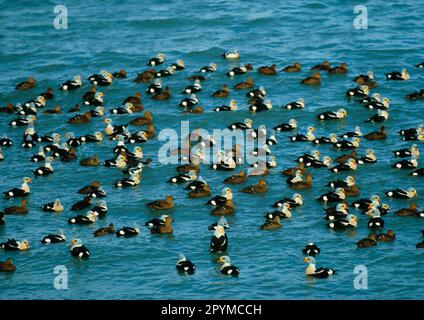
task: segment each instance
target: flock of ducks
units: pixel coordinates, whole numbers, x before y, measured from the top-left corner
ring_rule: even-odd
[[[265,214],[260,230],[273,230],[281,228],[283,219],[291,219],[295,210],[305,203],[300,191],[313,188],[313,171],[327,169],[336,175],[340,173],[347,174],[345,178],[336,178],[325,185],[331,190],[315,200],[322,202],[327,227],[335,232],[358,228],[358,217],[352,211],[368,216],[369,236],[357,242],[358,248],[375,246],[380,242],[390,242],[396,239],[395,231],[386,228],[383,218],[392,209],[376,194],[348,203],[348,198],[361,195],[354,174],[358,166],[375,164],[378,160],[373,148],[359,155],[362,138],[371,141],[386,140],[388,135],[384,123],[389,117],[390,98],[372,92],[379,86],[372,71],[352,78],[357,85],[345,92],[346,97],[364,108],[377,111],[374,115],[364,120],[364,123],[383,123],[380,130],[363,133],[359,127],[344,133],[331,133],[326,136],[317,136],[315,127],[311,124],[305,132],[298,132],[298,121],[294,118],[285,123],[276,124],[272,131],[261,125],[256,129],[251,118],[228,124],[228,129],[248,132],[248,138],[255,141],[264,136],[266,143],[253,151],[253,155],[266,154],[266,161],[259,161],[248,168],[225,178],[224,183],[231,186],[247,183],[253,177],[260,176],[258,182],[242,188],[238,191],[247,194],[262,194],[270,191],[265,176],[278,165],[271,149],[278,145],[277,134],[288,134],[287,138],[294,143],[309,143],[313,145],[328,145],[342,153],[336,160],[322,154],[317,150],[297,156],[297,166],[281,171],[288,186],[297,192],[291,196],[283,198],[270,205],[274,210]],[[104,105],[105,94],[100,89],[128,76],[124,69],[114,73],[102,71],[87,78],[92,87],[81,96],[81,103],[68,110],[77,114],[67,119],[68,124],[86,124],[103,117],[106,129],[77,137],[73,132],[66,133],[66,142],[59,133],[41,135],[35,130],[37,117],[41,114],[49,115],[64,113],[60,105],[47,110],[47,102],[56,96],[54,89],[49,88],[28,102],[0,107],[0,113],[19,116],[9,121],[10,128],[24,127],[21,147],[27,149],[38,147],[38,152],[31,157],[30,162],[44,164],[33,170],[33,177],[47,176],[55,173],[53,166],[54,161],[70,162],[78,159],[78,146],[90,144],[94,147],[106,138],[116,141],[110,159],[101,160],[98,155],[78,160],[81,166],[103,166],[120,170],[124,176],[113,184],[117,188],[132,188],[142,183],[142,170],[152,162],[151,158],[145,159],[141,145],[156,137],[153,112],[148,111],[125,124],[115,125],[112,115],[139,113],[144,111],[141,92],[125,98],[120,106],[107,111]],[[205,155],[216,143],[214,136],[204,136],[196,130],[182,142],[187,147],[174,150],[187,163],[176,166],[177,174],[167,180],[169,184],[183,185],[190,198],[210,198],[205,204],[211,207],[211,214],[220,218],[207,228],[213,232],[210,244],[210,253],[219,255],[220,273],[233,277],[240,274],[240,269],[234,265],[227,253],[229,241],[226,231],[230,226],[224,216],[236,214],[233,188],[225,187],[221,194],[213,196],[212,188],[200,175]],[[182,59],[163,69],[159,68],[166,62],[166,55],[161,52],[147,62],[149,69],[136,75],[134,82],[146,84],[145,94],[154,100],[165,101],[171,98],[171,87],[162,85],[165,79],[186,68]],[[69,225],[91,225],[108,215],[107,194],[98,180],[77,191],[83,198],[72,205],[71,211],[86,211],[67,220]],[[199,98],[208,74],[218,71],[218,65],[212,62],[187,79],[194,82],[181,91],[183,96],[179,104],[183,113],[198,114],[206,111],[199,104]],[[252,76],[236,85],[233,90],[246,90],[250,113],[268,112],[273,106],[264,87],[256,85]],[[21,186],[3,192],[7,199],[22,198],[21,205],[4,208],[0,213],[0,225],[6,225],[6,215],[25,215],[29,213],[28,204],[32,177],[23,177]],[[410,176],[424,176],[424,169],[418,167],[419,147],[414,142],[409,149],[393,150],[393,156],[401,159],[393,163],[392,169],[408,171]],[[322,250],[312,241],[303,250],[307,277],[326,278],[337,273],[334,269],[316,267],[316,258]],[[322,86],[321,73],[348,74],[349,69],[346,63],[334,66],[327,60],[310,68],[312,75],[300,81],[303,86]],[[218,162],[209,165],[209,170],[232,171],[243,164],[239,145],[234,145],[232,150],[218,150]],[[117,237],[137,237],[141,231],[138,226],[124,226],[117,228],[111,222],[107,227],[100,228],[93,233],[94,238],[113,234]],[[153,234],[173,234],[173,219],[171,214],[162,214],[158,217],[146,222],[145,227]],[[414,199],[418,194],[414,188],[399,188],[385,191],[385,197],[398,199]],[[70,252],[77,260],[90,258],[90,252],[80,239],[72,239]],[[424,141],[424,126],[399,131],[400,139],[406,141]],[[315,115],[318,121],[335,121],[349,117],[346,109],[340,108]],[[162,212],[172,209],[175,205],[173,195],[146,204],[151,210]],[[8,239],[0,248],[6,251],[29,250],[31,246],[27,240]],[[186,274],[194,274],[196,265],[181,254],[176,266],[177,271]],[[58,86],[61,91],[79,90],[83,85],[82,77],[78,75]],[[252,64],[241,64],[224,73],[230,78],[255,71]],[[416,203],[395,212],[398,216],[424,217]],[[65,210],[59,198],[49,203],[40,204],[43,211],[60,213]],[[406,70],[385,73],[386,81],[406,81],[411,78]],[[67,242],[65,233],[45,235],[40,241],[44,244]],[[235,99],[230,104],[211,108],[211,112],[234,112],[240,107]],[[257,72],[265,76],[276,76],[279,68],[273,64],[256,68]],[[35,90],[38,81],[31,77],[15,86],[17,90]],[[303,98],[281,106],[288,110],[303,109],[307,107]],[[225,84],[211,95],[221,99],[230,96],[232,90]],[[0,264],[0,271],[16,271],[14,261],[10,258]],[[299,72],[304,68],[298,61],[279,71],[287,73]],[[424,89],[406,95],[407,100],[424,99]],[[0,147],[10,149],[15,143],[5,135],[0,140]],[[238,60],[241,54],[236,50],[222,54],[225,59]],[[8,159],[0,150],[0,162]],[[424,248],[423,240],[416,248]],[[133,129],[141,126],[146,128],[142,130]],[[424,68],[422,62],[416,68]],[[90,109],[82,113],[82,107]]]

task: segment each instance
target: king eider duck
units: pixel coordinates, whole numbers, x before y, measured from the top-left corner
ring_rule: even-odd
[[[301,98],[296,101],[291,102],[283,106],[283,108],[290,110],[295,109],[301,109],[305,108],[305,103],[303,98]]]
[[[45,163],[44,166],[38,168],[33,171],[34,175],[37,176],[47,176],[54,173],[51,163],[54,159],[53,157],[49,157],[45,159]]]
[[[221,273],[228,276],[238,276],[240,273],[240,269],[232,264],[229,256],[220,256],[218,260],[218,262],[223,264],[220,270]]]
[[[12,140],[8,138],[7,134],[4,134],[2,138],[0,138],[0,146],[5,147],[9,147],[13,146],[13,142]]]
[[[382,230],[384,227],[385,223],[383,219],[382,219],[380,215],[380,211],[377,208],[373,207],[368,214],[368,215],[372,216],[371,217],[367,224],[369,229],[374,230]]]
[[[325,220],[333,221],[338,220],[345,220],[349,213],[347,203],[343,202],[340,202],[342,203],[338,203],[335,207],[330,207],[325,209],[326,213]]]
[[[405,158],[414,156],[418,158],[420,154],[418,147],[416,144],[413,144],[410,149],[402,149],[394,151],[393,150],[393,154],[397,157]]]
[[[362,210],[367,210],[371,204],[375,201],[378,203],[380,203],[380,196],[376,195],[372,195],[369,199],[360,199],[356,201],[351,204],[351,207],[356,208]]]
[[[311,242],[309,243],[308,243],[302,251],[302,253],[311,257],[315,257],[319,254],[321,250],[320,249],[315,243]]]
[[[30,193],[30,189],[28,184],[32,182],[32,179],[28,177],[24,177],[26,178],[23,178],[23,182],[20,188],[14,188],[4,192],[2,193],[8,198],[24,197],[29,195]]]
[[[272,104],[271,100],[267,100],[262,103],[256,103],[252,105],[249,106],[249,111],[252,112],[259,112],[268,111],[272,109]]]
[[[21,127],[28,126],[34,123],[36,119],[35,115],[29,115],[24,118],[18,118],[9,122],[9,126],[14,127]]]
[[[172,216],[168,215],[162,215],[159,219],[155,218],[146,222],[145,226],[149,229],[152,234],[169,234],[173,233],[173,220]]]
[[[251,70],[253,70],[253,65],[249,63],[250,64],[242,65],[233,68],[226,73],[226,75],[230,77],[234,77],[236,75],[241,75],[246,73]]]
[[[98,200],[97,205],[87,212],[87,214],[91,214],[95,216],[100,218],[104,218],[108,212],[108,207],[105,200]]]
[[[353,138],[352,141],[342,140],[335,143],[334,146],[339,149],[344,150],[350,150],[359,148],[359,147],[361,140],[358,138]]]
[[[68,220],[68,224],[85,225],[93,224],[97,220],[97,216],[94,213],[88,212],[86,216],[80,215],[78,215],[69,219]]]
[[[89,250],[83,245],[81,241],[77,239],[73,239],[71,242],[72,246],[71,247],[71,255],[76,258],[85,259],[89,258],[90,254]]]
[[[150,202],[146,204],[149,208],[157,210],[163,210],[170,209],[174,207],[174,200],[173,196],[168,196],[164,199],[161,199]]]
[[[53,202],[51,202],[46,204],[42,206],[42,210],[48,212],[60,212],[64,211],[64,208],[62,204],[61,203],[60,199],[57,199]]]
[[[82,83],[81,76],[75,76],[73,80],[69,80],[65,82],[60,86],[60,90],[66,91],[69,90],[73,90],[81,87],[82,85]]]
[[[185,69],[185,64],[184,60],[180,59],[175,62],[177,63],[173,63],[172,62],[171,67],[175,68],[176,71],[180,71]]]
[[[50,234],[44,237],[41,241],[41,243],[45,244],[54,243],[58,243],[65,242],[66,240],[66,236],[62,233],[60,234]]]
[[[346,95],[347,97],[362,98],[367,97],[369,94],[369,87],[365,85],[364,85],[359,88],[348,89],[350,90],[346,91]]]
[[[209,73],[217,71],[217,65],[216,63],[212,63],[208,66],[205,66],[200,69],[199,72],[202,73]]]
[[[180,255],[179,259],[177,262],[176,267],[177,271],[181,274],[186,274],[191,275],[195,273],[196,267],[194,264],[183,255]]]
[[[169,179],[168,182],[168,183],[179,184],[186,182],[193,181],[197,179],[197,176],[196,171],[192,170],[191,170],[186,174],[180,174],[176,176]]]
[[[327,278],[333,275],[337,272],[333,269],[323,268],[316,268],[315,262],[315,258],[310,256],[304,258],[304,262],[308,264],[308,265],[305,272],[308,277],[319,278]]]
[[[339,120],[347,117],[347,112],[345,109],[341,108],[336,111],[327,111],[317,115],[317,118],[320,120],[330,120],[335,119]]]
[[[349,158],[346,163],[337,165],[329,170],[333,171],[331,172],[337,173],[343,171],[356,170],[357,168],[357,162],[355,159]]]
[[[140,233],[140,229],[137,227],[123,227],[123,228],[116,231],[116,236],[119,237],[129,237],[138,236]]]
[[[327,227],[336,231],[343,231],[349,229],[356,228],[357,226],[357,217],[352,214],[348,214],[344,220],[344,218],[333,221],[328,224]]]
[[[306,134],[302,134],[298,133],[297,135],[289,137],[292,142],[301,142],[312,141],[316,139],[314,133],[316,130],[316,128],[312,126],[310,126],[307,128],[307,132]]]
[[[345,192],[343,188],[338,188],[334,191],[336,192],[329,192],[322,195],[316,200],[321,201],[322,201],[326,203],[340,202],[344,200],[346,196],[345,197]]]
[[[238,104],[237,100],[233,99],[232,99],[229,106],[223,105],[219,107],[217,107],[213,109],[215,112],[232,111],[236,111],[238,108]]]
[[[379,123],[383,122],[387,120],[389,116],[388,112],[384,110],[378,109],[376,114],[366,120],[365,122],[368,123],[372,122]]]
[[[222,253],[226,252],[228,246],[228,242],[227,235],[226,235],[224,227],[221,225],[216,225],[215,230],[210,243],[210,252],[213,253]]]
[[[152,66],[156,66],[164,63],[165,59],[165,54],[163,53],[158,53],[155,57],[151,58],[147,63],[147,65]]]
[[[417,196],[417,192],[414,188],[410,188],[406,190],[398,188],[399,189],[396,189],[388,191],[385,193],[388,197],[398,199],[411,199]]]
[[[403,69],[402,72],[395,71],[395,72],[386,73],[385,75],[387,80],[409,80],[410,78],[408,71],[405,69]]]
[[[101,74],[94,74],[88,77],[88,79],[92,84],[100,86],[108,86],[112,83],[113,79],[113,77],[111,73],[105,70],[103,70],[99,73]]]
[[[182,93],[186,94],[190,94],[197,93],[201,91],[202,91],[202,87],[199,80],[195,80],[194,84],[186,87],[183,91]]]
[[[260,229],[263,230],[273,230],[278,229],[282,227],[281,221],[280,221],[281,219],[279,215],[274,215],[270,214],[271,216],[272,217],[268,217],[268,215],[265,216],[266,220],[265,223],[260,226]]]
[[[232,200],[233,198],[233,194],[231,189],[229,188],[224,188],[222,191],[221,195],[216,196],[209,200],[205,205],[210,205],[216,207],[222,206],[225,205],[226,201],[228,200]]]
[[[277,208],[282,207],[284,203],[286,203],[290,204],[291,207],[298,207],[303,205],[303,198],[301,194],[295,193],[291,198],[289,197],[276,201],[272,206],[272,207]]]
[[[391,166],[392,168],[403,169],[414,169],[418,167],[418,162],[416,157],[414,156],[409,160],[402,160],[397,162]]]
[[[228,126],[228,129],[233,130],[239,129],[240,130],[244,130],[251,129],[253,126],[253,121],[250,119],[245,119],[244,122],[237,122],[233,123]]]
[[[414,176],[422,176],[420,177],[424,176],[424,168],[419,168],[421,169],[418,169],[410,173],[409,175]]]
[[[115,187],[119,188],[123,188],[134,187],[140,184],[141,180],[140,174],[138,172],[134,172],[129,178],[124,178],[115,182]]]
[[[18,241],[14,239],[8,239],[8,241],[4,243],[0,243],[0,249],[2,249],[6,251],[25,251],[29,249],[30,248],[30,244],[27,240],[19,241]]]
[[[290,119],[288,123],[282,123],[274,127],[273,130],[280,132],[284,132],[296,130],[297,128],[297,120],[295,119]]]

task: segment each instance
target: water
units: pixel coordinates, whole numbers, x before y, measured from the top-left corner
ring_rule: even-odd
[[[231,122],[251,117],[256,125],[263,124],[272,127],[293,117],[298,120],[302,131],[310,124],[317,126],[317,134],[341,133],[360,125],[365,132],[377,130],[379,125],[366,125],[362,122],[373,114],[345,100],[343,91],[355,85],[351,80],[354,75],[373,70],[380,85],[375,91],[391,98],[390,119],[386,122],[390,136],[386,142],[362,142],[360,153],[373,146],[379,164],[362,166],[355,175],[363,197],[397,187],[416,187],[420,196],[415,200],[422,205],[423,181],[388,167],[394,161],[390,151],[411,145],[401,141],[396,131],[421,124],[420,102],[406,102],[403,95],[424,87],[423,72],[413,66],[423,60],[422,2],[414,1],[390,2],[377,0],[368,3],[369,29],[356,31],[353,27],[355,1],[328,1],[324,4],[305,1],[288,1],[271,3],[263,1],[198,1],[191,3],[183,1],[140,2],[112,1],[100,6],[92,0],[77,4],[73,1],[60,1],[69,8],[69,30],[55,30],[53,24],[55,2],[2,1],[0,20],[0,104],[23,102],[50,86],[55,88],[78,73],[86,77],[103,69],[114,71],[124,68],[129,72],[129,79],[116,81],[104,89],[107,110],[117,106],[126,97],[146,88],[131,81],[137,73],[146,69],[145,61],[158,52],[166,52],[168,64],[182,58],[186,63],[187,69],[164,81],[173,89],[173,98],[167,102],[156,102],[144,97],[144,108],[153,112],[157,129],[169,128],[179,129],[181,120],[190,120],[190,127],[223,128]],[[314,171],[315,188],[302,193],[306,202],[280,230],[268,232],[258,230],[271,203],[292,193],[278,171],[293,165],[297,156],[314,148],[308,144],[293,144],[281,133],[278,146],[272,148],[279,164],[267,178],[271,190],[264,197],[237,193],[243,186],[234,186],[237,215],[229,218],[229,255],[242,272],[239,278],[227,278],[218,273],[215,260],[209,253],[210,233],[206,226],[216,221],[203,199],[189,200],[182,186],[169,186],[165,181],[176,173],[174,167],[158,164],[157,153],[160,144],[156,139],[142,146],[146,155],[154,159],[152,166],[144,170],[141,186],[128,190],[115,190],[112,183],[122,176],[117,170],[102,167],[84,168],[77,163],[53,163],[55,172],[51,177],[35,179],[31,186],[30,215],[23,217],[8,216],[6,225],[0,228],[0,241],[9,238],[28,239],[33,246],[27,253],[0,253],[0,261],[12,256],[19,270],[12,274],[0,274],[0,298],[5,299],[364,299],[423,299],[421,288],[423,255],[415,246],[424,227],[424,220],[395,217],[393,211],[408,205],[407,201],[383,200],[392,206],[392,213],[384,218],[387,226],[396,232],[398,239],[392,243],[381,243],[375,248],[357,250],[355,243],[368,234],[366,217],[361,216],[357,230],[349,233],[333,233],[325,227],[322,207],[313,200],[327,190],[323,184],[340,177],[321,169]],[[92,238],[92,231],[113,221],[117,227],[140,225],[158,214],[145,208],[145,203],[169,194],[175,197],[177,205],[173,211],[175,232],[172,236],[151,235],[143,228],[141,236],[129,240],[114,237]],[[181,115],[177,105],[182,96],[179,92],[189,83],[185,78],[212,61],[218,63],[219,72],[211,75],[200,95],[201,103],[207,110],[237,98],[242,110],[229,114]],[[108,193],[109,214],[106,219],[88,227],[68,226],[66,220],[74,214],[68,208],[81,197],[75,191],[96,179],[100,180]],[[28,161],[35,150],[23,150],[19,145],[23,129],[9,129],[7,123],[16,116],[1,115],[1,134],[6,133],[15,141],[15,147],[4,150],[6,160],[0,163],[0,191],[20,185],[22,177],[30,175],[37,165]],[[274,105],[272,111],[255,115],[248,114],[244,92],[233,92],[228,99],[212,99],[209,95],[225,83],[231,86],[249,76],[267,89]],[[267,77],[254,73],[231,80],[223,75],[235,64],[219,57],[226,49],[238,48],[242,56],[240,61],[258,66],[275,63],[280,68],[299,60],[305,68],[301,73]],[[74,132],[79,135],[105,129],[101,118],[88,125],[72,126],[65,123],[63,116],[40,115],[35,129],[42,134]],[[306,278],[301,250],[308,241],[315,241],[322,249],[317,264],[337,269],[337,275],[327,280],[311,280]],[[327,59],[335,63],[347,62],[350,67],[349,76],[323,76],[323,85],[319,89],[300,86],[298,81],[309,75],[308,68]],[[93,254],[88,261],[77,261],[70,256],[69,244],[41,245],[42,236],[63,230],[69,239],[79,237]],[[59,104],[66,110],[78,102],[90,85],[86,82],[77,92],[61,93],[47,107]],[[350,112],[346,121],[317,123],[315,115],[322,111],[335,109],[344,106]],[[184,253],[198,266],[195,276],[180,276],[174,271],[178,253]],[[78,152],[80,158],[97,153],[103,160],[111,158],[112,141],[98,145],[82,146]],[[68,290],[55,290],[53,268],[58,265],[66,265],[69,275]],[[213,188],[214,194],[220,193],[226,173],[209,171],[205,166],[201,174]],[[368,290],[354,290],[354,268],[357,264],[368,267]],[[405,82],[385,82],[384,73],[404,68],[408,68],[412,80]],[[60,214],[46,214],[39,209],[42,204],[52,201],[59,196],[67,210]],[[25,92],[13,91],[14,85],[30,75],[38,80],[38,88]],[[304,111],[285,111],[280,106],[303,96],[308,106]],[[338,154],[331,147],[321,146],[319,151],[332,157]],[[126,123],[132,116],[113,116],[115,124]],[[0,209],[12,205],[16,201],[0,198]]]

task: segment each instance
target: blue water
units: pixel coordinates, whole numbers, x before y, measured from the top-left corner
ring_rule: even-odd
[[[365,125],[363,121],[373,113],[345,100],[344,91],[353,86],[352,76],[373,70],[380,85],[375,91],[391,98],[390,118],[386,123],[389,134],[387,141],[362,142],[360,153],[371,147],[375,149],[379,163],[360,167],[355,175],[363,197],[397,187],[416,187],[420,196],[415,201],[423,205],[424,182],[389,167],[393,160],[391,151],[412,145],[400,140],[397,130],[419,125],[422,121],[421,102],[406,102],[403,95],[424,87],[423,71],[413,67],[423,60],[422,2],[416,1],[363,1],[368,8],[369,26],[367,30],[355,30],[353,26],[355,1],[327,1],[323,3],[304,1],[176,1],[108,1],[101,5],[94,1],[59,1],[69,9],[68,30],[55,30],[53,25],[55,1],[0,1],[0,105],[27,101],[49,87],[57,88],[64,81],[80,73],[85,81],[83,89],[67,93],[57,92],[55,100],[47,103],[48,108],[59,104],[66,110],[78,102],[89,87],[86,77],[103,69],[114,71],[124,68],[129,72],[129,79],[116,81],[109,87],[103,89],[107,109],[118,106],[125,97],[145,89],[145,85],[132,82],[136,74],[146,69],[145,62],[158,52],[166,52],[168,65],[180,58],[185,60],[187,69],[163,81],[173,90],[172,100],[158,103],[144,97],[144,108],[153,112],[157,129],[172,128],[179,130],[180,121],[189,119],[191,128],[223,128],[231,122],[251,117],[257,125],[264,124],[269,128],[295,117],[303,132],[310,123],[316,126],[318,136],[334,132],[341,133],[360,125],[364,132],[377,130],[380,125]],[[153,158],[152,167],[144,169],[141,186],[133,189],[115,190],[112,183],[122,176],[118,170],[103,167],[85,168],[74,162],[69,163],[53,162],[55,173],[47,178],[35,179],[31,186],[30,214],[24,217],[8,216],[6,225],[0,228],[0,241],[8,238],[27,239],[33,244],[28,252],[0,254],[1,262],[11,255],[18,269],[14,274],[0,274],[0,299],[354,299],[423,299],[423,252],[414,248],[421,239],[420,230],[424,228],[424,220],[396,217],[392,212],[410,203],[383,198],[393,209],[384,219],[387,226],[396,232],[398,240],[367,249],[357,249],[355,242],[368,235],[367,217],[361,216],[357,230],[345,233],[330,232],[325,226],[322,207],[313,200],[327,190],[325,183],[341,177],[322,169],[313,171],[315,187],[302,193],[306,202],[279,231],[259,231],[264,216],[274,201],[293,194],[278,172],[292,165],[297,156],[314,148],[308,144],[291,144],[283,133],[273,152],[277,156],[278,166],[267,178],[271,190],[264,197],[237,193],[243,186],[234,186],[237,215],[228,218],[229,255],[242,272],[239,278],[228,278],[219,274],[215,258],[209,254],[210,231],[206,227],[216,221],[203,199],[189,200],[182,186],[170,186],[165,181],[176,173],[174,166],[157,163],[157,152],[162,143],[154,139],[143,145],[144,154]],[[92,231],[113,221],[117,227],[140,225],[159,214],[146,209],[145,203],[170,194],[175,197],[176,207],[171,212],[175,219],[173,236],[150,235],[144,227],[139,237],[121,240],[113,236],[93,238]],[[7,133],[16,143],[11,149],[3,148],[6,160],[0,163],[0,191],[20,185],[22,176],[29,176],[38,165],[28,161],[35,150],[24,150],[19,147],[24,129],[10,129],[7,124],[16,115],[0,115],[0,134]],[[100,180],[108,194],[108,217],[90,226],[68,226],[67,219],[75,214],[68,208],[81,197],[75,191],[96,179]],[[270,112],[253,115],[248,114],[245,92],[232,92],[228,99],[212,99],[209,95],[226,83],[231,86],[252,75],[257,84],[265,87],[274,106]],[[183,96],[179,93],[189,82],[185,78],[212,61],[218,63],[218,70],[205,84],[199,99],[207,111],[202,115],[181,115],[177,104]],[[279,69],[298,60],[304,67],[303,72],[267,77],[254,73],[228,80],[223,74],[236,64],[222,59],[221,55],[226,49],[239,48],[242,62],[256,66],[277,64]],[[103,119],[96,119],[89,125],[74,126],[66,124],[67,114],[53,116],[39,115],[35,129],[41,134],[73,132],[80,135],[104,129]],[[349,63],[349,76],[323,76],[322,88],[310,88],[299,85],[299,81],[309,75],[309,67],[325,60]],[[318,265],[337,269],[337,274],[328,280],[309,280],[304,273],[305,266],[301,250],[308,241],[317,242],[322,251],[317,260]],[[69,254],[69,244],[41,245],[42,236],[63,230],[68,238],[79,237],[92,252],[89,261],[77,261]],[[80,158],[98,153],[103,160],[110,159],[113,142],[105,141],[99,145],[84,145],[77,151]],[[341,105],[350,112],[346,121],[318,123],[315,117],[321,111],[337,109]],[[174,269],[179,253],[185,253],[198,267],[194,276],[179,276]],[[220,193],[226,173],[210,171],[205,165],[200,173],[213,188],[214,195]],[[68,290],[55,290],[53,267],[65,264],[69,273]],[[368,290],[356,290],[353,285],[355,265],[365,265],[368,269]],[[210,112],[211,108],[229,102],[232,97],[238,99],[242,108],[237,112],[221,114]],[[384,72],[409,69],[411,80],[404,82],[385,82]],[[66,210],[60,214],[43,214],[40,205],[61,198]],[[14,85],[30,75],[39,81],[36,89],[23,92],[14,91]],[[307,106],[303,111],[284,111],[280,106],[304,96]],[[330,147],[320,146],[321,154],[334,157],[340,154]],[[134,116],[113,116],[115,124],[125,123]],[[0,209],[12,205],[16,201],[0,198]],[[259,179],[251,178],[248,183],[254,183]]]

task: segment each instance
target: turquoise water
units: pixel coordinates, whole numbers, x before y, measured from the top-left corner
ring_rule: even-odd
[[[153,112],[157,129],[172,128],[179,130],[180,121],[189,119],[191,128],[223,128],[232,122],[251,117],[257,125],[264,124],[270,128],[293,117],[298,120],[302,133],[309,124],[317,126],[317,136],[344,132],[360,125],[364,132],[376,131],[380,126],[363,123],[373,113],[345,100],[344,91],[354,86],[353,76],[373,70],[380,85],[375,91],[391,98],[390,118],[386,123],[389,134],[387,141],[362,142],[360,153],[371,147],[375,149],[379,163],[360,167],[355,175],[363,197],[398,187],[416,187],[419,196],[416,202],[423,205],[424,182],[389,167],[393,160],[391,151],[412,145],[399,139],[397,130],[419,125],[422,121],[421,102],[406,102],[403,97],[408,93],[424,87],[423,71],[413,67],[423,60],[422,2],[416,1],[368,1],[369,26],[368,30],[355,30],[353,26],[355,1],[327,1],[323,4],[306,1],[213,1],[177,1],[148,2],[109,1],[101,5],[94,1],[61,1],[69,10],[69,27],[66,31],[53,29],[55,1],[0,1],[0,105],[27,101],[49,87],[54,87],[57,93],[55,100],[47,103],[48,108],[59,104],[66,110],[78,102],[90,86],[85,78],[105,68],[113,72],[125,67],[129,74],[129,79],[116,81],[109,87],[103,88],[107,110],[118,106],[124,98],[138,91],[144,92],[145,86],[131,81],[137,73],[146,69],[145,62],[158,52],[166,52],[168,64],[184,58],[187,69],[163,81],[173,89],[173,98],[166,102],[156,102],[144,97],[144,108]],[[157,160],[157,151],[162,144],[155,139],[143,145],[145,156],[154,158],[152,165],[144,170],[141,185],[135,189],[115,190],[112,183],[122,177],[118,170],[103,167],[85,168],[74,162],[69,163],[53,162],[55,173],[47,178],[35,179],[31,185],[30,214],[24,217],[7,216],[6,225],[0,228],[0,241],[10,238],[28,239],[33,247],[26,253],[0,253],[1,262],[11,255],[18,269],[14,274],[0,274],[0,299],[343,299],[423,299],[423,253],[415,248],[424,225],[423,219],[395,217],[393,210],[409,205],[407,201],[383,199],[392,206],[392,213],[384,217],[387,227],[395,230],[398,240],[367,249],[356,249],[356,241],[368,235],[367,217],[360,216],[357,230],[345,233],[330,232],[326,227],[322,207],[313,199],[328,191],[324,184],[340,177],[322,169],[313,171],[315,187],[302,193],[306,202],[279,231],[259,231],[264,216],[274,201],[293,194],[279,172],[293,164],[297,156],[314,149],[310,144],[291,144],[284,134],[278,134],[279,145],[273,148],[279,166],[266,178],[271,190],[264,196],[247,195],[236,192],[244,186],[234,186],[237,215],[229,218],[229,255],[242,272],[239,278],[228,278],[219,274],[215,260],[209,253],[210,232],[206,227],[217,220],[203,204],[206,199],[190,200],[182,186],[170,186],[165,181],[176,173],[174,166],[162,166]],[[118,227],[140,225],[159,214],[146,209],[145,203],[170,194],[174,196],[177,206],[171,211],[175,220],[173,236],[150,235],[144,227],[139,237],[121,240],[113,236],[93,238],[91,232],[112,222]],[[16,115],[0,115],[0,134],[7,133],[16,144],[10,149],[3,148],[6,160],[0,163],[0,191],[19,186],[23,176],[29,176],[38,165],[28,161],[35,150],[24,150],[19,147],[24,129],[10,129],[7,124]],[[185,78],[212,61],[218,63],[218,72],[211,75],[200,95],[201,104],[207,110],[236,98],[240,103],[240,110],[233,113],[217,114],[209,111],[201,115],[181,115],[177,105],[182,96],[179,92],[190,83]],[[108,193],[108,217],[90,226],[68,226],[67,219],[75,214],[68,209],[80,198],[77,189],[99,179]],[[210,94],[226,83],[231,86],[252,75],[257,84],[265,87],[275,107],[269,112],[252,115],[248,113],[245,92],[232,92],[228,99],[210,99]],[[241,61],[256,66],[277,64],[279,69],[299,60],[305,68],[302,72],[268,77],[254,73],[228,80],[223,74],[236,64],[220,57],[225,50],[239,48]],[[38,134],[74,132],[79,135],[105,129],[102,119],[95,119],[90,125],[72,126],[63,120],[71,115],[40,115],[36,124]],[[321,88],[299,86],[299,81],[309,75],[308,68],[325,60],[349,63],[349,76],[324,76]],[[337,269],[337,275],[327,280],[307,280],[301,250],[308,241],[314,241],[322,250],[317,259],[318,265]],[[68,238],[79,237],[92,252],[89,261],[77,261],[69,254],[69,244],[41,245],[40,241],[45,235],[63,230]],[[105,141],[99,145],[88,144],[77,149],[80,158],[98,153],[102,160],[110,159],[113,142]],[[315,114],[344,106],[350,112],[346,121],[318,123]],[[181,276],[176,273],[175,264],[180,253],[186,254],[198,267],[194,276]],[[214,195],[220,193],[227,173],[210,171],[205,166],[200,173],[212,187]],[[57,264],[68,267],[69,281],[67,290],[54,290],[54,268]],[[366,265],[368,269],[368,290],[356,290],[353,285],[355,265]],[[61,83],[80,73],[85,81],[83,89],[61,94],[57,89]],[[404,82],[385,82],[384,73],[405,68],[410,72],[411,80]],[[43,214],[40,205],[61,198],[66,210],[60,214]],[[30,75],[39,81],[36,89],[23,92],[14,91],[14,85]],[[279,107],[303,96],[308,107],[301,111],[287,111]],[[338,154],[332,147],[320,146],[321,154],[334,157]],[[113,115],[114,123],[124,123],[136,116]],[[0,198],[0,209],[13,205],[16,201]],[[259,180],[251,177],[249,184]]]

